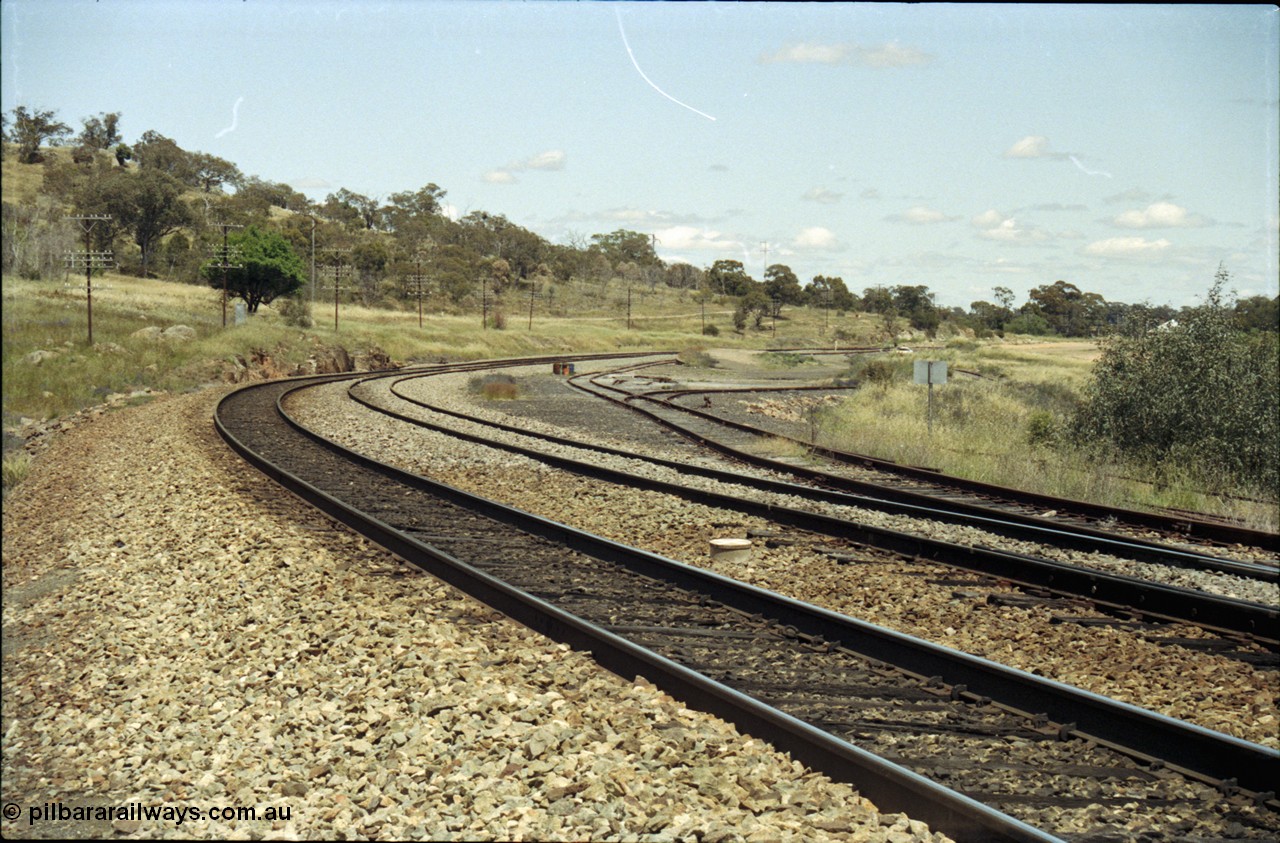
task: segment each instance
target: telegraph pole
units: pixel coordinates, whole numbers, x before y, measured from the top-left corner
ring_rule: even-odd
[[[767,259],[768,255],[771,251],[767,242],[767,241],[761,243],[762,250],[764,255],[763,262],[763,273],[767,274]]]
[[[241,228],[245,226],[221,222],[216,222],[211,224],[221,228],[223,237],[221,251],[218,257],[218,263],[213,266],[221,268],[223,285],[222,296],[222,327],[227,327],[228,282],[227,273],[228,268],[241,268],[243,264],[231,262],[233,257],[228,246],[228,231],[233,228]]]
[[[411,283],[415,285],[416,291],[411,291],[408,295],[416,295],[418,306],[418,318],[419,328],[423,328],[423,307],[424,285],[428,278],[422,272],[423,252],[420,250],[414,254],[415,273],[409,276],[407,280]]]
[[[83,251],[67,253],[66,259],[69,269],[83,265],[85,271],[88,345],[93,346],[92,303],[92,292],[91,279],[93,271],[114,268],[115,264],[112,250],[93,251],[91,237],[93,230],[99,222],[106,222],[112,219],[111,215],[94,214],[74,216],[69,218],[77,221],[85,235],[85,247]]]
[[[481,277],[482,293],[482,330],[487,330],[488,324],[488,312],[487,277],[482,269]]]
[[[315,300],[316,270],[316,255],[315,236],[318,223],[317,218],[310,214],[302,214],[311,220],[310,239],[310,274],[309,278],[311,307],[314,308]]]
[[[349,248],[329,248],[324,250],[329,253],[326,264],[330,269],[334,284],[334,331],[338,332],[339,322],[339,294],[342,290],[341,281],[347,267],[343,256],[351,251]]]
[[[532,325],[534,306],[534,301],[538,294],[537,295],[536,289],[537,285],[535,280],[531,278],[530,283],[529,315],[528,318],[528,330],[532,331]]]

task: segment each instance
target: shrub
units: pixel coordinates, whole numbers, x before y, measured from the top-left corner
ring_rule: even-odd
[[[1051,445],[1057,440],[1057,423],[1053,415],[1047,411],[1034,411],[1029,418],[1026,427],[1028,444],[1034,445]]]
[[[1224,478],[1274,494],[1280,490],[1280,347],[1276,334],[1245,334],[1234,325],[1234,307],[1224,300],[1222,289],[1229,277],[1221,269],[1202,306],[1186,310],[1176,326],[1158,327],[1151,322],[1131,324],[1106,340],[1086,392],[1086,400],[1070,422],[1071,438],[1083,444],[1097,443],[1112,447],[1125,457],[1153,465],[1175,459],[1204,482],[1220,487]]]
[[[688,349],[679,353],[678,359],[682,364],[702,368],[714,368],[717,364],[716,359],[701,349]]]
[[[27,475],[31,462],[29,455],[22,450],[3,456],[2,475],[2,495],[7,495],[11,489],[20,483]]]
[[[514,383],[489,383],[484,386],[481,392],[484,398],[491,400],[511,400],[519,397],[519,387]]]
[[[488,400],[510,400],[518,398],[520,394],[520,390],[515,378],[509,375],[495,374],[472,379],[469,384],[471,391]]]
[[[881,359],[873,359],[864,363],[857,375],[858,379],[866,383],[886,388],[898,377],[898,366],[892,361]]]
[[[717,336],[721,333],[716,325],[713,324],[704,326],[702,333],[707,336]]]
[[[310,301],[298,293],[284,298],[279,308],[280,314],[286,325],[301,328],[311,328],[314,323]]]

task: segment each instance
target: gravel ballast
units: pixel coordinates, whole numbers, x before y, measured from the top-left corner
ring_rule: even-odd
[[[1090,627],[1054,621],[1054,617],[1096,615],[1092,611],[984,605],[955,588],[929,585],[925,567],[899,560],[884,564],[834,565],[819,544],[808,537],[793,545],[754,548],[750,560],[724,563],[707,558],[709,539],[745,536],[749,530],[769,529],[767,522],[661,495],[584,479],[519,456],[463,442],[368,412],[345,399],[345,388],[327,387],[309,391],[289,407],[301,421],[345,444],[374,457],[536,513],[812,603],[1258,743],[1278,747],[1273,673],[1224,656],[1162,645],[1122,628]],[[467,389],[467,375],[422,378],[407,385],[417,398],[479,414]],[[1196,638],[1204,633],[1190,627],[1173,626],[1167,635]],[[510,417],[506,421],[551,430],[547,424]],[[944,539],[965,528],[938,525]],[[565,409],[568,414],[583,414],[581,406]]]
[[[691,710],[642,681],[627,682],[432,579],[283,493],[231,453],[213,431],[211,417],[220,389],[112,412],[57,437],[4,506],[3,798],[24,812],[1,826],[5,837],[115,836],[268,839],[809,840],[906,841],[943,839],[902,815],[881,815],[851,787],[829,781],[715,718]],[[51,803],[80,808],[130,805],[290,810],[287,820],[164,819],[29,824],[27,809]]]

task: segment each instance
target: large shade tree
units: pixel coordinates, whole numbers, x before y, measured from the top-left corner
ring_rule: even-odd
[[[111,227],[114,232],[128,234],[141,251],[139,275],[147,278],[156,252],[164,237],[182,228],[193,225],[197,217],[183,199],[184,185],[162,170],[151,168],[137,171],[115,170],[105,176],[84,182],[77,203],[81,212],[109,214],[112,218]]]
[[[290,295],[299,290],[305,282],[306,272],[302,258],[295,253],[284,236],[276,232],[263,230],[254,225],[229,238],[229,245],[234,248],[234,261],[239,267],[225,270],[228,296],[245,300],[249,313],[255,313],[261,304],[268,304],[277,298]],[[202,274],[212,288],[221,289],[223,285],[223,269],[213,261],[202,266]]]
[[[29,110],[21,105],[12,110],[12,128],[7,134],[7,139],[18,145],[18,155],[20,163],[39,163],[44,160],[39,150],[42,145],[58,145],[73,132],[71,128],[57,119],[55,111]]]
[[[1242,331],[1235,318],[1235,305],[1225,291],[1230,276],[1221,268],[1202,306],[1185,309],[1176,322],[1160,323],[1151,311],[1137,308],[1121,330],[1105,339],[1083,401],[1071,422],[1070,432],[1087,449],[1108,446],[1128,458],[1196,475],[1211,488],[1229,488],[1237,482],[1275,496],[1280,490],[1280,344],[1275,333]]]

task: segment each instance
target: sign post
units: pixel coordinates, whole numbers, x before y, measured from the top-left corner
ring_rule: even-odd
[[[937,361],[915,360],[914,365],[914,375],[913,382],[917,384],[928,385],[928,407],[927,414],[929,435],[932,435],[933,405],[933,388],[934,384],[945,385],[947,378],[947,363],[943,361]]]

